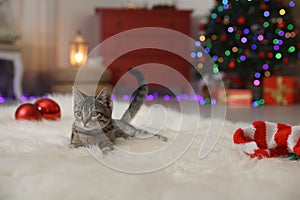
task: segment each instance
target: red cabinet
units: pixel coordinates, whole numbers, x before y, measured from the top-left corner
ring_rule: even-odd
[[[177,31],[186,35],[190,35],[190,10],[162,9],[155,9],[151,10],[145,9],[136,10],[120,9],[97,8],[96,11],[99,17],[99,25],[100,31],[99,40],[108,42],[100,51],[103,57],[104,65],[109,66],[112,72],[112,77],[113,83],[116,83],[128,69],[148,63],[158,63],[166,66],[170,68],[166,78],[166,71],[160,71],[158,68],[159,65],[154,64],[153,71],[149,70],[144,71],[146,80],[162,80],[169,87],[185,90],[186,87],[178,82],[178,73],[182,75],[188,80],[190,79],[190,65],[188,61],[180,56],[175,52],[171,52],[174,50],[189,54],[190,48],[189,43],[178,39],[181,35],[172,34],[168,34],[168,31],[151,31],[145,32],[133,31],[132,34],[126,35],[124,31],[130,30],[131,31],[136,28],[151,27],[160,27]],[[122,83],[125,85],[137,84],[129,82]],[[119,33],[124,34],[123,38],[118,36]],[[159,48],[151,48],[151,44],[153,46]],[[153,87],[158,84],[151,84]]]

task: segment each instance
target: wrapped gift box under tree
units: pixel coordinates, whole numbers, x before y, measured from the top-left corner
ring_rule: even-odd
[[[253,95],[251,90],[247,89],[227,89],[225,95],[224,91],[220,92],[218,96],[218,99],[219,103],[226,103],[229,105],[245,105],[250,106],[252,102]]]
[[[265,101],[265,104],[290,105],[296,103],[296,94],[297,82],[295,78],[296,77],[288,76],[274,76],[272,77],[264,78],[263,80],[264,88],[263,97]]]

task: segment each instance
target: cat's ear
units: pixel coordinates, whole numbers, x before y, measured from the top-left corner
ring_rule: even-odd
[[[95,98],[99,101],[110,107],[112,107],[112,103],[111,94],[108,88],[104,88],[99,94],[99,95]]]
[[[86,95],[81,92],[78,88],[74,86],[73,89],[73,98],[74,102],[83,100],[84,99]]]

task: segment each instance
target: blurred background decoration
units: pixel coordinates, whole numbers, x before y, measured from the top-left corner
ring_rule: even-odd
[[[13,19],[11,15],[10,17],[10,9],[9,5],[8,0],[0,0],[0,43],[12,43],[16,41],[20,36],[13,28],[12,25],[13,23]]]

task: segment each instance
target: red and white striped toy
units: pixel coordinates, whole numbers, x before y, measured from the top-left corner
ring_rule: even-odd
[[[242,151],[248,155],[252,158],[256,158],[260,159],[264,157],[273,157],[283,155],[287,155],[290,153],[294,153],[298,156],[300,156],[300,125],[290,125],[278,123],[269,122],[265,121],[254,121],[251,126],[244,128],[239,128],[234,134],[233,139],[235,144],[237,144],[241,151]]]

